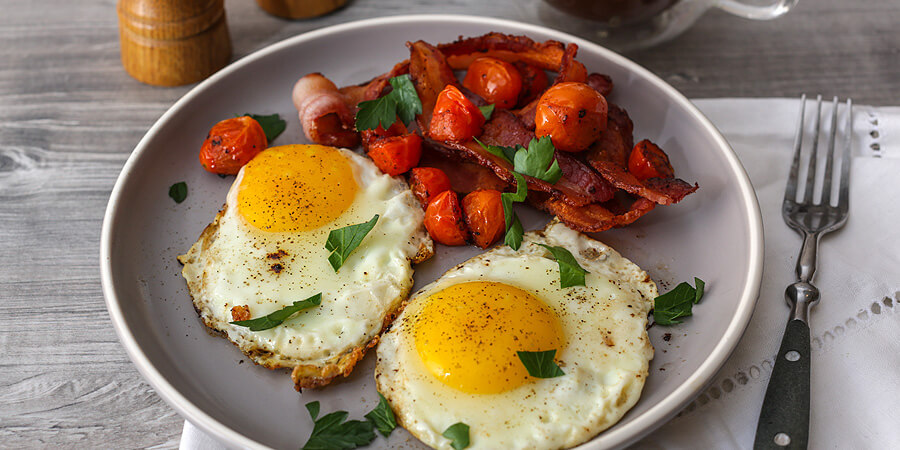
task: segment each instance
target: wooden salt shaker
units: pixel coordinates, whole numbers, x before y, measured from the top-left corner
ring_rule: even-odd
[[[262,9],[271,14],[279,17],[291,19],[302,19],[314,17],[326,14],[343,6],[347,3],[347,0],[255,0]]]
[[[129,74],[143,83],[161,86],[173,86],[187,84],[202,80],[227,64],[231,55],[231,44],[226,22],[223,0],[119,0],[118,9],[122,63]]]

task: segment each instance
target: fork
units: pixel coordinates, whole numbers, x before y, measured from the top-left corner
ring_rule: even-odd
[[[846,223],[849,209],[849,176],[852,129],[852,100],[847,100],[847,123],[844,136],[846,144],[842,152],[837,198],[832,200],[832,183],[835,155],[838,101],[835,96],[832,103],[831,124],[824,175],[821,182],[821,200],[813,201],[817,180],[818,142],[822,101],[821,95],[817,96],[812,146],[802,199],[797,200],[806,104],[806,94],[801,99],[799,124],[794,144],[794,155],[782,205],[782,214],[787,225],[802,235],[803,241],[796,267],[797,281],[786,288],[785,297],[791,309],[790,317],[777,355],[760,414],[754,445],[754,449],[775,449],[782,448],[807,449],[809,434],[810,377],[810,332],[808,317],[810,308],[819,301],[819,291],[811,282],[816,270],[816,256],[819,239],[822,235],[840,228]]]

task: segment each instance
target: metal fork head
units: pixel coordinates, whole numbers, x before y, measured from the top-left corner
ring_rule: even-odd
[[[846,223],[849,210],[849,176],[852,129],[852,101],[848,99],[846,103],[846,124],[843,136],[844,145],[840,155],[835,157],[835,146],[838,124],[838,100],[835,96],[833,100],[824,176],[817,177],[818,149],[822,103],[822,95],[817,95],[811,147],[802,198],[798,200],[797,196],[800,179],[801,158],[805,125],[806,95],[801,96],[800,118],[794,146],[794,157],[791,167],[782,207],[783,218],[790,227],[803,235],[814,234],[816,239],[820,235],[840,228]],[[832,194],[832,184],[834,164],[838,157],[841,161],[836,199]],[[821,197],[816,199],[816,184],[821,182]]]

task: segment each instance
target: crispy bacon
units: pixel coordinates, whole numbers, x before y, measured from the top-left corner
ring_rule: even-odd
[[[578,48],[576,44],[570,43],[566,47],[557,70],[559,74],[554,82],[556,84],[567,82],[579,82],[583,83],[587,81],[588,75],[585,66],[581,63],[575,60]]]
[[[410,54],[409,73],[417,91],[423,110],[422,114],[417,116],[417,123],[424,137],[429,137],[425,134],[429,128],[435,104],[439,94],[447,84],[459,85],[458,81],[448,65],[444,56],[437,48],[421,40],[407,44]]]
[[[558,70],[565,51],[565,46],[560,42],[550,40],[538,43],[527,37],[510,35],[492,32],[481,36],[468,38],[461,37],[455,42],[439,45],[438,49],[447,57],[447,61],[454,70],[466,69],[477,57],[488,56],[512,63],[519,61],[547,70]]]
[[[308,139],[318,144],[343,147],[356,147],[359,143],[359,137],[354,128],[354,110],[355,104],[348,105],[348,100],[330,80],[318,73],[311,73],[301,78],[295,85],[292,92],[292,98],[305,133]]]
[[[608,75],[596,73],[591,73],[587,78],[586,83],[606,97],[610,95],[613,89],[613,81]]]
[[[600,139],[586,151],[586,158],[589,164],[604,178],[614,186],[632,194],[640,196],[662,205],[667,205],[679,202],[687,195],[697,190],[699,185],[691,185],[683,180],[675,178],[654,178],[641,181],[627,171],[627,161],[633,146],[632,130],[633,126],[625,111],[610,102],[609,107],[609,118],[607,130],[602,133]]]
[[[544,194],[529,194],[528,201],[534,206],[555,215],[568,226],[575,230],[585,232],[598,232],[607,230],[611,228],[628,225],[650,211],[655,207],[655,203],[644,198],[639,197],[630,202],[616,199],[603,203],[595,203],[580,207],[574,207]]]
[[[423,150],[419,165],[423,167],[432,167],[440,169],[446,173],[451,183],[451,188],[461,194],[465,194],[480,189],[493,189],[503,192],[511,189],[510,185],[502,180],[490,169],[481,165],[461,159],[456,153],[435,145],[434,142],[425,142],[423,146]]]

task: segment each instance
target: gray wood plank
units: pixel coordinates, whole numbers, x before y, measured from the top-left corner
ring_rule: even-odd
[[[176,447],[183,420],[157,396],[134,369],[117,340],[108,319],[99,285],[99,231],[109,192],[129,152],[158,117],[191,87],[160,88],[139,84],[125,73],[119,61],[117,20],[114,0],[47,1],[5,0],[0,15],[0,444],[5,447],[61,447],[65,448]],[[691,97],[746,96],[795,96],[801,91],[852,96],[858,102],[879,105],[900,104],[900,34],[894,29],[900,21],[900,9],[895,0],[840,1],[836,0],[802,1],[790,14],[773,22],[752,22],[713,11],[705,15],[692,30],[668,44],[629,55]],[[462,13],[502,17],[538,24],[537,0],[415,0],[356,0],[337,13],[315,20],[289,21],[271,17],[247,0],[228,0],[227,7],[235,59],[290,36],[327,25],[371,17],[409,13]]]

